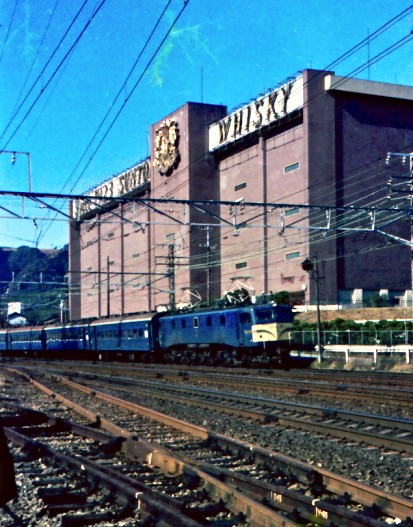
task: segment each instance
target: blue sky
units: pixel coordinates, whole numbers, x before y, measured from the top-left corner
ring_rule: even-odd
[[[130,78],[124,82],[168,1],[164,0],[0,0],[0,150],[30,152],[32,188],[33,192],[82,193],[130,167],[149,155],[148,130],[151,125],[188,101],[224,104],[230,109],[246,102],[306,68],[324,69],[356,44],[411,5],[409,1],[393,0],[344,0],[338,3],[327,0],[253,0],[190,0],[165,42],[149,66],[149,61],[184,4],[184,0],[171,0],[165,14]],[[38,220],[8,220],[9,213],[0,208],[0,246],[37,246],[41,248],[60,247],[69,241],[66,221],[47,222],[39,220],[47,212],[28,201],[22,202],[16,198],[0,197],[0,206]],[[376,64],[357,74],[358,78],[413,85],[412,40]],[[351,57],[332,68],[339,75],[347,75],[366,64],[367,60],[410,34],[413,28],[413,13],[402,20]],[[0,157],[0,190],[28,191],[28,155],[18,153],[13,166],[10,155],[3,153]],[[109,117],[99,132],[99,126],[110,108]],[[122,97],[114,103],[120,89]]]

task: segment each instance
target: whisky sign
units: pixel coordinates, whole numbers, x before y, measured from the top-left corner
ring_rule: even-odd
[[[279,120],[303,106],[303,77],[300,76],[249,104],[235,111],[226,117],[210,126],[209,133],[209,151],[213,150],[225,145]]]
[[[116,198],[133,194],[137,194],[144,191],[148,186],[150,178],[150,167],[148,161],[144,161],[138,165],[119,175],[92,190],[86,196],[95,197]],[[81,219],[86,216],[95,213],[103,207],[111,205],[110,201],[81,201],[77,200],[73,202],[72,213],[72,218]]]

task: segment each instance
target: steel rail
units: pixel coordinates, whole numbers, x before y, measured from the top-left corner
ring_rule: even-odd
[[[98,425],[105,430],[116,436],[126,438],[122,443],[121,451],[129,457],[141,460],[150,466],[154,466],[170,475],[185,473],[192,478],[196,477],[203,480],[206,490],[218,500],[222,499],[227,508],[244,513],[251,525],[257,527],[295,527],[296,523],[269,508],[223,482],[210,473],[204,472],[178,457],[174,456],[160,445],[152,445],[140,439],[133,438],[131,433],[110,421],[71,401],[25,374],[17,372],[37,388]],[[83,467],[83,470],[90,469],[94,477],[100,477],[100,472],[107,473],[111,481],[115,479],[117,491],[120,484],[128,491],[131,486],[135,489],[135,495],[148,492],[141,483],[138,490],[126,476],[119,475],[111,469],[97,465],[83,458],[80,462],[76,462],[76,468]],[[109,437],[96,430],[79,425],[71,425],[73,432],[93,438],[108,441]],[[8,437],[15,442],[24,441],[17,436],[17,432],[8,429]],[[186,431],[185,423],[177,420],[176,419],[175,428]],[[72,467],[70,458],[62,454],[59,458]],[[37,434],[39,428],[34,427],[31,432],[22,430],[23,434]],[[32,444],[42,453],[44,449],[36,443]],[[182,523],[182,527],[192,525],[200,525],[195,523]],[[172,525],[176,526],[181,525],[178,521]],[[156,421],[164,414],[159,414]],[[173,508],[173,503],[166,502]],[[130,499],[130,491],[126,494]],[[171,422],[167,421],[169,427]],[[49,455],[47,449],[45,454]],[[163,510],[161,505],[159,510]]]
[[[29,448],[34,456],[45,458],[55,459],[76,473],[85,475],[92,481],[98,480],[100,484],[110,490],[115,490],[117,494],[123,496],[129,506],[139,511],[145,516],[162,513],[163,520],[168,527],[176,527],[180,525],[184,527],[202,527],[199,523],[181,513],[177,508],[172,505],[172,500],[147,488],[136,480],[120,474],[112,469],[100,465],[86,458],[78,456],[74,457],[53,449],[37,441],[31,439],[24,434],[10,428],[5,428],[6,437],[14,444],[24,448]]]
[[[413,515],[413,505],[411,501],[375,488],[338,475],[324,469],[315,467],[275,452],[263,448],[256,445],[231,438],[209,431],[202,427],[183,422],[155,411],[150,410],[134,403],[91,389],[69,380],[61,378],[60,382],[102,400],[139,413],[143,411],[145,415],[162,423],[180,430],[183,423],[185,432],[190,432],[191,428],[194,436],[211,440],[221,447],[237,452],[242,452],[247,456],[254,456],[257,461],[275,469],[280,468],[286,472],[294,475],[301,481],[305,482],[312,481],[317,481],[324,486],[330,492],[341,495],[346,491],[351,495],[353,499],[367,506],[372,506],[378,503],[384,512],[399,518],[406,518]]]
[[[320,423],[306,418],[286,417],[255,409],[251,410],[235,406],[230,406],[220,403],[215,403],[210,400],[203,401],[183,396],[172,395],[168,394],[168,400],[178,402],[182,404],[187,404],[205,409],[213,409],[221,412],[239,416],[248,419],[252,419],[267,424],[276,424],[287,428],[289,427],[314,433],[320,433],[324,435],[336,437],[350,441],[355,441],[361,444],[366,443],[381,448],[409,454],[413,454],[413,441],[402,437],[392,436],[378,435],[367,430],[355,430],[351,428],[336,425],[333,423]],[[161,393],[155,393],[147,388],[120,388],[123,390],[133,391],[133,393],[140,393],[163,399],[165,398],[165,392]],[[413,422],[403,422],[404,426],[413,433]],[[326,411],[324,416],[331,419],[334,413]],[[389,426],[388,421],[384,418],[385,423]],[[394,419],[390,423],[394,427]],[[377,419],[373,422],[377,425]]]
[[[226,437],[220,434],[209,432],[205,428],[184,423],[186,433],[192,428],[196,437],[206,437],[220,447],[237,452],[242,452],[247,456],[254,456],[256,461],[274,468],[274,470],[281,469],[288,473],[295,475],[301,482],[316,482],[324,486],[330,492],[340,495],[347,491],[351,496],[353,500],[368,506],[379,503],[382,510],[387,514],[400,518],[406,518],[413,515],[413,505],[409,500],[393,495],[381,490],[332,473],[326,470],[313,467],[293,459],[249,443]],[[146,416],[180,430],[183,422],[121,399],[86,387],[60,377],[60,382],[102,400],[139,413],[144,410]],[[31,378],[27,378],[30,382],[50,395],[61,401],[66,405],[78,406]],[[313,512],[324,517],[328,517],[329,509],[322,508],[323,502],[316,499],[313,505]],[[271,498],[275,504],[284,498],[273,492]],[[95,414],[94,419],[104,428],[106,422]],[[340,523],[340,525],[357,526],[349,520],[350,523]],[[363,518],[364,525],[376,525],[373,523],[366,523],[368,518]],[[93,415],[90,411],[83,409],[84,415]],[[122,429],[117,431],[127,436],[127,431]],[[204,469],[208,468],[205,464],[201,464]],[[25,375],[20,372],[15,371],[20,375]],[[210,472],[216,471],[216,466]],[[279,525],[289,525],[284,523]]]
[[[329,408],[306,404],[241,394],[224,391],[213,391],[197,387],[191,387],[173,384],[169,384],[143,380],[138,381],[133,379],[115,376],[106,376],[95,374],[87,374],[77,373],[77,377],[83,377],[90,380],[102,380],[105,382],[130,384],[136,386],[142,385],[155,389],[159,387],[163,390],[167,389],[171,391],[184,392],[191,394],[212,398],[219,397],[221,400],[224,396],[227,401],[231,400],[235,402],[243,402],[247,404],[259,405],[273,409],[287,410],[291,412],[299,412],[311,414],[319,417],[325,419],[329,418],[349,420],[374,426],[384,426],[392,429],[397,428],[406,432],[413,433],[413,421],[383,416],[377,416],[369,414],[336,408]]]
[[[114,369],[126,370],[121,375],[150,378],[180,378],[186,381],[191,380],[229,385],[230,384],[255,387],[265,390],[274,390],[301,395],[329,396],[352,400],[356,397],[361,400],[366,400],[382,404],[396,404],[409,407],[413,406],[413,375],[405,374],[388,374],[363,372],[359,375],[354,372],[349,372],[345,375],[333,372],[329,374],[311,370],[305,370],[305,374],[292,371],[285,372],[282,376],[278,371],[270,370],[263,370],[257,376],[257,370],[223,372],[225,371],[215,372],[206,371],[201,368],[184,369],[181,367],[177,368],[149,367],[131,367],[125,368],[119,365],[111,365],[111,374]],[[65,362],[58,373],[66,376],[73,375]],[[100,365],[99,371],[105,370],[105,366]],[[53,368],[57,368],[56,363],[52,363]],[[83,368],[87,369],[88,365],[84,363]],[[96,370],[95,363],[92,370]],[[384,394],[384,385],[386,389]]]

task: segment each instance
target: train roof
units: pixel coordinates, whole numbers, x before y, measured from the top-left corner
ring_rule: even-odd
[[[223,313],[229,311],[257,309],[262,309],[277,308],[283,310],[292,310],[291,306],[280,304],[276,304],[272,302],[265,303],[243,303],[210,307],[194,308],[179,310],[175,311],[163,312],[161,316],[174,316],[197,315],[213,313]]]
[[[90,323],[91,328],[92,327],[101,325],[116,324],[128,322],[134,322],[151,321],[157,313],[153,312],[149,312],[147,313],[142,313],[133,315],[129,315],[121,317],[100,319],[95,320]]]

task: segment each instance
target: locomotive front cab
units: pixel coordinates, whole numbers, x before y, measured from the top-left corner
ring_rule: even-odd
[[[251,330],[253,343],[281,343],[291,345],[292,341],[293,325],[293,318],[292,309],[288,306],[268,304],[260,306],[255,306],[253,310],[253,321]]]

